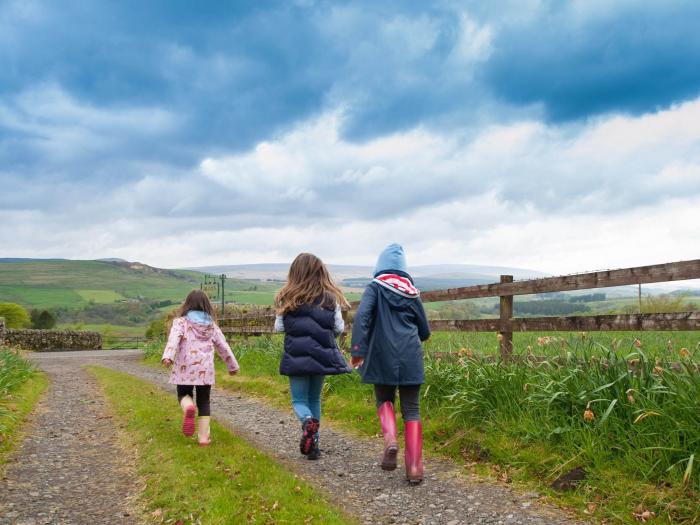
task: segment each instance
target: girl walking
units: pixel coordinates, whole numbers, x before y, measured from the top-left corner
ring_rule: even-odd
[[[406,477],[410,483],[419,484],[423,478],[422,447],[422,426],[419,407],[420,385],[424,383],[423,352],[421,342],[429,338],[430,330],[422,303],[412,278],[408,273],[403,248],[397,244],[390,244],[380,255],[375,268],[373,281],[366,287],[354,320],[351,346],[352,366],[359,367],[363,383],[373,384],[375,393],[378,416],[384,438],[384,451],[380,467],[385,470],[394,470],[397,466],[398,445],[396,419],[394,409],[395,393],[399,391],[401,413],[405,424],[405,459]]]
[[[220,354],[231,376],[239,371],[239,365],[221,331],[214,321],[212,305],[206,293],[200,290],[193,290],[187,296],[172,324],[168,340],[162,358],[163,365],[172,366],[169,383],[176,385],[178,398],[184,414],[182,429],[184,436],[193,436],[195,427],[195,398],[199,417],[198,424],[198,441],[201,446],[210,445],[210,398],[211,386],[215,383],[214,368],[214,349]]]
[[[312,461],[320,456],[318,433],[321,416],[321,393],[325,376],[350,373],[351,369],[339,350],[335,338],[345,330],[340,308],[349,306],[341,290],[332,280],[326,267],[318,257],[308,253],[302,253],[295,258],[290,267],[286,284],[275,297],[276,316],[275,331],[285,331],[284,351],[280,364],[280,374],[289,376],[292,407],[302,426],[300,452]]]

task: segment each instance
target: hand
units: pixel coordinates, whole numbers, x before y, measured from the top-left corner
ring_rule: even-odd
[[[356,369],[357,369],[362,366],[364,362],[364,357],[352,356],[351,359],[351,366]]]
[[[166,358],[162,360],[162,364],[167,367],[171,366],[173,363],[174,362],[170,359]]]
[[[236,369],[236,370],[229,371],[229,375],[233,376],[234,375],[239,374],[237,373],[241,370],[240,369]]]

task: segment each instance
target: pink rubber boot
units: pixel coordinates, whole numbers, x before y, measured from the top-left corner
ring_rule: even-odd
[[[194,434],[195,426],[195,418],[196,410],[194,402],[190,396],[184,396],[180,402],[183,412],[184,419],[183,417],[182,431],[185,436],[191,436]]]
[[[422,425],[421,421],[405,421],[405,457],[406,477],[411,484],[419,484],[423,479],[424,470],[422,460]]]
[[[396,418],[393,405],[390,401],[386,401],[379,406],[378,411],[378,415],[380,422],[384,439],[384,451],[380,467],[384,470],[393,470],[397,468],[397,455],[398,451],[397,434]]]

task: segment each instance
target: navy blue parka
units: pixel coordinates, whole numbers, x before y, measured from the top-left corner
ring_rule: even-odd
[[[364,357],[364,362],[360,369],[363,383],[390,385],[418,385],[424,383],[424,374],[423,351],[421,343],[429,338],[430,330],[425,312],[418,293],[407,293],[380,282],[381,278],[387,274],[395,274],[413,281],[406,272],[392,270],[384,273],[380,272],[366,288],[353,322],[351,350],[353,357]]]

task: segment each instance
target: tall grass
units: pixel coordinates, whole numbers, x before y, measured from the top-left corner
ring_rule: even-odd
[[[499,432],[526,441],[539,441],[577,457],[577,463],[605,469],[614,461],[645,480],[677,484],[700,489],[700,470],[695,464],[700,455],[700,375],[692,351],[679,354],[673,363],[665,355],[651,359],[640,349],[628,353],[599,348],[593,342],[575,351],[567,351],[545,360],[528,360],[518,363],[497,361],[466,355],[450,360],[439,358],[429,359],[427,365],[428,384],[427,403],[447,410],[450,417],[461,425],[477,426],[485,432]]]
[[[34,366],[28,361],[21,356],[17,350],[0,345],[0,435],[6,431],[6,427],[2,421],[13,420],[13,415],[6,405],[7,398],[31,377],[34,372]]]
[[[437,333],[426,347],[426,383],[422,391],[422,412],[425,418],[426,447],[480,468],[505,468],[516,481],[534,482],[552,496],[546,487],[558,476],[580,465],[589,475],[573,494],[556,497],[573,506],[600,499],[596,515],[623,521],[633,520],[632,512],[639,505],[654,511],[668,523],[700,523],[700,507],[697,503],[700,486],[700,348],[696,345],[681,348],[672,334],[609,334],[605,344],[588,334],[531,334],[517,349],[518,362],[502,361],[473,343],[463,347],[463,334]],[[286,379],[278,375],[283,337],[235,338],[231,344],[242,368],[241,377],[219,377],[221,386],[268,397],[280,406],[288,406]],[[324,415],[367,436],[378,432],[371,387],[361,384],[357,374],[328,377],[324,389]],[[479,334],[489,345],[498,343],[494,334]],[[694,343],[698,334],[683,334],[682,344]]]

